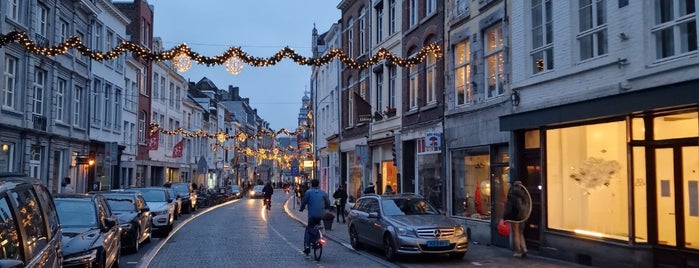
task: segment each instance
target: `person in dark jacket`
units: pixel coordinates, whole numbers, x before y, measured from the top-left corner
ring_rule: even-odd
[[[342,216],[342,222],[346,224],[345,215],[345,206],[347,202],[347,198],[348,196],[343,183],[336,190],[333,194],[333,198],[335,199],[336,212],[337,214],[336,218],[338,223],[340,222],[340,216]]]
[[[529,198],[524,187],[520,181],[514,181],[512,186],[508,192],[503,219],[509,222],[511,227],[511,233],[513,237],[514,257],[526,257],[527,251],[525,238],[523,233],[526,225],[526,221],[529,215],[528,208],[529,210]]]
[[[369,186],[365,188],[363,194],[376,194],[375,187],[374,183],[372,182],[370,182]]]

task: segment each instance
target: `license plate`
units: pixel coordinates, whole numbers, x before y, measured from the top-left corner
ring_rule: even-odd
[[[427,247],[442,247],[449,246],[450,243],[449,240],[435,240],[433,241],[427,241]]]

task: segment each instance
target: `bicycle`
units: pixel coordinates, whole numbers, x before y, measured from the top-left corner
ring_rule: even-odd
[[[309,235],[310,247],[313,250],[314,260],[319,261],[322,255],[323,250],[323,246],[328,242],[324,239],[322,230],[324,229],[322,224],[318,224],[313,228],[307,229],[307,235]]]
[[[263,200],[264,205],[268,211],[271,210],[271,198],[264,198],[264,202]]]

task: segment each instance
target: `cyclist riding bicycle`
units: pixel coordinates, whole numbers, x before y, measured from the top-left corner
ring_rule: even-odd
[[[263,200],[267,201],[271,203],[271,198],[274,192],[274,190],[270,182],[267,182],[262,190],[264,198]],[[266,203],[265,205],[267,205]]]
[[[308,205],[308,217],[306,229],[304,233],[304,252],[307,256],[310,252],[310,237],[308,236],[309,232],[313,232],[316,225],[320,224],[326,209],[332,207],[327,193],[319,188],[319,182],[316,178],[311,181],[311,189],[307,190],[303,196],[302,202],[300,208],[301,213]]]

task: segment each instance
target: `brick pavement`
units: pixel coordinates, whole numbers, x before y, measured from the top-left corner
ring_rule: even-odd
[[[576,264],[548,258],[537,256],[535,252],[529,252],[528,257],[524,259],[512,257],[513,251],[507,248],[471,243],[469,246],[469,250],[465,258],[472,265],[477,265],[505,267],[584,267]],[[324,234],[330,239],[351,248],[347,224],[339,223],[335,219],[331,230],[326,230]],[[292,195],[289,196],[284,204],[284,208],[287,214],[304,225],[307,225],[307,216],[306,212],[299,212],[299,200]]]

